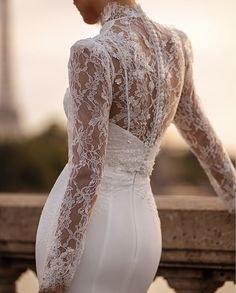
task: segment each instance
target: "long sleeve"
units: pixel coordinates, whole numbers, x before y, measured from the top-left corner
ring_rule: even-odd
[[[193,51],[191,42],[187,35],[182,31],[178,29],[182,41],[185,58],[185,76],[181,96],[173,122],[181,135],[185,140],[203,168],[208,178],[216,193],[223,201],[229,212],[235,212],[236,181],[236,171],[220,139],[213,128],[205,112],[200,98],[196,92],[193,75]]]
[[[68,183],[60,208],[53,237],[48,252],[42,279],[39,280],[40,290],[45,290],[53,289],[60,287],[67,289],[70,285],[77,267],[80,261],[83,252],[86,239],[86,231],[92,210],[97,197],[103,171],[108,135],[108,126],[110,109],[111,105],[112,93],[109,57],[104,48],[98,43],[93,40],[87,39],[76,43],[71,47],[70,56],[68,64],[69,80],[69,89],[70,93],[69,98],[68,121],[68,139],[69,157],[68,164],[70,172]]]

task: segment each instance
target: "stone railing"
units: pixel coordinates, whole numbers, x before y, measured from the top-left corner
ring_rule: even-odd
[[[215,292],[217,288],[223,285],[226,280],[234,280],[235,254],[235,225],[235,217],[227,212],[223,205],[217,197],[189,196],[157,196],[156,201],[161,221],[162,228],[163,248],[161,260],[156,276],[162,276],[167,280],[169,285],[179,293],[208,293]],[[39,218],[46,196],[33,194],[31,195],[24,195],[0,194],[0,293],[11,293],[15,292],[15,280],[28,268],[35,271],[35,267],[34,250],[36,230]]]
[[[226,280],[235,281],[235,216],[227,212],[219,198],[215,197],[195,196],[159,196],[156,201],[162,225],[163,243],[163,251],[160,265],[157,274],[163,276],[168,282],[169,286],[179,293],[213,293],[218,288],[222,286]]]

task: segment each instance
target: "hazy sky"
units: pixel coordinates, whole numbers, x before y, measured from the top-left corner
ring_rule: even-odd
[[[12,0],[11,7],[13,56],[12,61],[14,72],[15,95],[22,114],[24,130],[35,131],[48,124],[49,120],[57,119],[65,125],[66,119],[63,110],[63,98],[65,90],[68,85],[67,64],[71,45],[79,39],[92,36],[99,32],[100,26],[91,26],[84,24],[81,17],[73,4],[73,0],[42,0],[38,1],[26,0],[22,1]],[[191,39],[194,51],[194,73],[196,87],[211,122],[217,133],[222,139],[227,148],[231,150],[235,149],[236,135],[235,127],[236,123],[236,92],[235,88],[236,64],[236,41],[234,35],[234,29],[236,25],[236,19],[234,14],[236,10],[236,0],[219,1],[207,0],[190,1],[184,0],[169,1],[159,0],[140,0],[139,2],[150,17],[161,23],[169,25],[171,24],[185,31]],[[173,143],[182,142],[174,127],[170,127],[166,136],[166,141]]]

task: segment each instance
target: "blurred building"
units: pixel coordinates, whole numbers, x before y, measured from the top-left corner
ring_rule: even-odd
[[[13,91],[13,87],[11,65],[11,54],[10,50],[11,46],[10,41],[10,22],[9,15],[10,17],[9,4],[10,0],[0,0],[0,70],[1,68],[0,75],[0,140],[11,139],[17,138],[21,135],[19,119],[19,114],[17,108],[15,104],[15,99]]]

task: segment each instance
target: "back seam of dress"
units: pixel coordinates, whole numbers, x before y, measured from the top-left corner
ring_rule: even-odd
[[[137,230],[136,216],[135,201],[135,187],[134,189],[135,184],[136,176],[138,173],[136,170],[133,175],[132,187],[131,192],[131,198],[132,214],[134,229],[134,236],[135,244],[134,253],[132,257],[132,259],[130,263],[129,271],[127,275],[126,281],[122,291],[120,291],[124,293],[128,292],[134,274],[136,262],[137,248],[138,238],[137,240],[138,235]]]
[[[130,283],[132,280],[135,268],[135,261],[131,260],[129,267],[128,273],[127,273],[125,281],[124,279],[124,284],[122,287],[120,292],[122,293],[126,293],[129,292]],[[133,172],[133,177],[131,189],[131,195],[130,197],[132,210],[131,211],[132,214],[135,215],[134,202],[134,184],[137,172],[137,170],[134,174]],[[135,251],[134,256],[136,255],[137,241],[137,233],[136,220],[134,215],[133,218],[133,222],[135,229],[134,235],[135,239]]]

